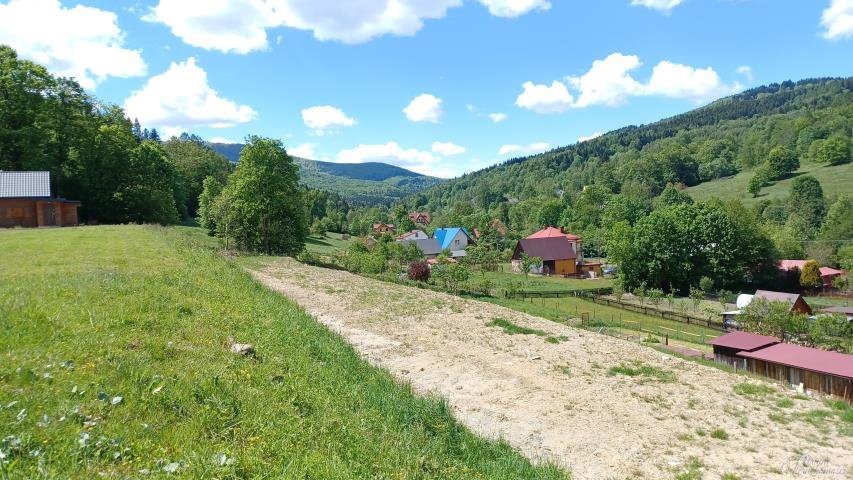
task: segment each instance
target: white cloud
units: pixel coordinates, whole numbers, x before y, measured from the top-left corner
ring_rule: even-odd
[[[119,28],[116,13],[79,5],[65,9],[58,0],[12,0],[5,4],[0,3],[0,44],[6,44],[15,49],[22,58],[30,59],[45,66],[50,72],[59,76],[74,77],[84,88],[93,89],[101,82],[110,76],[124,78],[144,75],[147,69],[139,51],[123,48],[124,34]]]
[[[343,127],[349,127],[356,124],[355,119],[349,117],[340,109],[336,107],[328,105],[316,106],[301,110],[302,119],[306,126],[314,130],[315,135],[322,135],[328,131]]]
[[[651,78],[645,89],[645,95],[659,95],[674,98],[687,99],[699,103],[712,100],[739,90],[743,87],[736,82],[730,86],[723,83],[717,73],[710,67],[703,69],[672,63],[668,61],[661,61],[654,67]]]
[[[239,142],[237,142],[232,140],[224,137],[218,136],[217,136],[210,138],[208,141],[211,143],[234,144]]]
[[[546,85],[538,85],[528,81],[523,84],[523,91],[517,98],[516,105],[520,107],[532,110],[538,113],[561,113],[566,111],[572,107],[573,102],[573,98],[567,89],[566,85],[558,81],[554,81],[550,87]]]
[[[746,65],[741,66],[737,67],[736,72],[737,73],[743,75],[747,80],[751,82],[754,78],[753,72],[751,67]]]
[[[683,0],[631,0],[631,6],[640,6],[661,11],[668,12],[675,7],[681,4]]]
[[[239,53],[244,54],[254,50],[264,49],[267,45],[266,28],[275,26],[278,22],[274,19],[274,12],[270,4],[262,0],[249,0],[215,1],[205,2],[203,6],[196,2],[181,0],[160,0],[143,19],[148,21],[162,23],[168,26],[173,34],[189,45],[209,50],[215,50],[227,53]]]
[[[509,144],[501,146],[498,151],[498,155],[505,155],[510,154],[523,155],[543,152],[549,149],[550,145],[544,142],[539,142],[528,145],[523,145]]]
[[[316,159],[315,145],[311,143],[304,143],[294,147],[288,148],[287,151],[289,155],[309,159]]]
[[[506,120],[508,117],[508,115],[504,113],[490,113],[488,116],[493,123],[499,123]]]
[[[594,133],[586,136],[582,136],[578,137],[577,142],[579,143],[594,139],[595,138],[599,137],[604,134],[601,132],[596,132]]]
[[[637,68],[641,65],[639,57],[632,55],[624,55],[618,52],[611,54],[604,59],[594,61],[590,70],[580,77],[570,77],[569,82],[574,88],[580,91],[580,95],[576,103],[572,106],[579,108],[599,104],[610,106],[615,106],[623,103],[628,96],[642,93],[643,86],[630,76],[628,72]]]
[[[666,61],[661,61],[653,67],[651,77],[646,84],[635,79],[630,72],[642,66],[639,57],[632,55],[626,55],[616,52],[603,59],[594,61],[591,68],[581,76],[572,76],[567,78],[567,83],[555,80],[551,86],[533,84],[529,81],[523,84],[523,92],[517,97],[516,105],[540,113],[561,113],[573,108],[582,108],[595,105],[617,106],[626,102],[628,98],[635,96],[659,96],[691,100],[698,103],[707,102],[743,89],[742,85],[737,82],[727,86],[711,67],[698,68]],[[578,93],[576,101],[567,84]]]
[[[509,18],[515,18],[536,9],[545,11],[550,9],[551,5],[548,0],[479,0],[481,4],[487,7],[490,13],[495,16]]]
[[[446,176],[448,171],[438,165],[439,159],[430,152],[418,150],[413,148],[407,149],[402,148],[397,142],[392,141],[385,144],[361,144],[351,149],[343,150],[336,155],[336,162],[346,163],[383,162],[409,169],[424,174],[438,176]]]
[[[187,128],[199,127],[225,128],[253,120],[257,114],[249,105],[239,105],[234,101],[221,97],[208,83],[207,74],[201,67],[197,66],[195,58],[190,57],[185,62],[172,63],[165,73],[151,77],[141,89],[133,92],[124,102],[124,108],[129,118],[138,118],[142,125],[162,129],[168,135],[179,134]]]
[[[438,123],[442,114],[441,105],[442,100],[430,94],[423,93],[417,96],[402,110],[410,121],[417,122],[425,122]]]
[[[204,2],[203,8],[198,2],[182,0],[160,0],[143,19],[167,25],[174,35],[192,46],[229,53],[243,53],[268,48],[267,30],[278,27],[288,27],[311,32],[316,39],[326,41],[339,41],[351,44],[362,43],[384,35],[410,36],[416,34],[423,26],[425,20],[443,18],[449,9],[462,6],[464,0],[348,0],[344,9],[340,0],[219,0]],[[494,16],[516,17],[535,9],[546,10],[551,6],[547,0],[480,0]]]
[[[449,142],[439,142],[437,141],[432,144],[432,152],[437,153],[444,156],[451,156],[461,154],[467,150],[465,148],[459,145]]]
[[[831,0],[829,7],[823,10],[821,18],[821,25],[826,29],[822,34],[824,38],[832,40],[853,37],[853,0]]]

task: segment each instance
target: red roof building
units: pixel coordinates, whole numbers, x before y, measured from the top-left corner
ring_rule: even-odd
[[[431,222],[431,218],[430,213],[425,211],[426,212],[412,212],[408,214],[410,219],[416,224],[425,225],[429,225]]]
[[[820,267],[819,269],[822,280],[825,287],[831,287],[833,278],[843,275],[846,275],[846,271],[832,268],[830,267]],[[795,269],[802,271],[808,260],[781,260],[778,264],[778,268],[783,271],[789,272]]]
[[[811,308],[801,295],[793,293],[780,292],[761,290],[757,290],[752,299],[758,298],[766,300],[770,302],[782,302],[788,304],[789,308],[789,312],[810,315],[813,313]]]
[[[713,346],[714,357],[715,361],[743,369],[747,368],[747,361],[737,356],[740,352],[750,352],[781,342],[778,338],[739,331],[735,331],[710,340],[708,343]]]
[[[804,388],[841,397],[853,403],[853,355],[823,350],[785,343],[780,343],[753,351],[737,353],[748,361],[747,369],[752,372],[795,385],[803,384]]]

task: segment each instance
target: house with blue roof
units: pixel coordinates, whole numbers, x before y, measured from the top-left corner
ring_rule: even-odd
[[[465,228],[455,227],[449,228],[439,228],[434,231],[433,236],[440,246],[442,251],[449,250],[452,257],[460,257],[466,255],[465,248],[471,243],[473,243],[473,237],[469,234]]]

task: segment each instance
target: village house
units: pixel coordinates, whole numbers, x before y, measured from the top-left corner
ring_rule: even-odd
[[[724,326],[728,328],[738,328],[737,317],[753,300],[757,298],[765,300],[769,302],[782,302],[788,305],[789,309],[789,313],[796,313],[806,315],[812,315],[812,309],[801,295],[793,293],[778,292],[763,290],[757,290],[754,295],[744,294],[740,294],[737,298],[736,303],[737,309],[722,312]]]
[[[832,281],[837,277],[846,275],[846,271],[824,266],[819,268],[820,274],[824,288],[832,288]],[[778,267],[781,271],[788,272],[795,270],[802,271],[808,260],[782,260],[778,263]]]
[[[442,228],[436,229],[433,233],[433,238],[439,243],[441,250],[449,250],[453,258],[465,256],[466,254],[465,248],[474,241],[465,228],[453,227],[449,228]]]
[[[435,259],[442,251],[438,242],[435,238],[425,238],[421,239],[414,239],[400,240],[401,245],[405,247],[411,243],[414,243],[427,260]]]
[[[78,210],[80,202],[53,197],[51,193],[50,173],[46,171],[12,172],[0,171],[0,228],[23,227],[61,227],[78,225]]]
[[[522,254],[532,257],[539,257],[542,261],[542,266],[531,268],[529,273],[549,275],[554,274],[565,276],[577,274],[577,255],[571,243],[564,237],[545,237],[543,238],[528,238],[519,240],[513,253],[512,260],[512,267],[514,272],[523,273]]]
[[[431,222],[431,217],[429,212],[425,211],[423,212],[412,212],[408,214],[412,222],[419,225],[428,226]]]
[[[396,241],[413,240],[417,240],[428,239],[429,237],[424,231],[420,230],[413,230],[401,234],[396,237]]]
[[[382,222],[378,223],[372,224],[372,229],[373,233],[378,234],[395,233],[395,224],[389,224]]]
[[[514,251],[512,259],[513,271],[522,273],[521,258],[522,252],[531,257],[540,257],[543,261],[541,271],[531,272],[548,275],[555,274],[563,276],[600,276],[602,272],[602,265],[598,262],[585,262],[581,251],[582,245],[581,237],[554,227],[548,226],[518,242]]]

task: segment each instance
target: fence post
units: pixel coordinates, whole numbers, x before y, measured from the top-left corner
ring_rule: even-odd
[[[665,337],[665,345],[669,346],[668,345],[668,334],[666,334]]]

